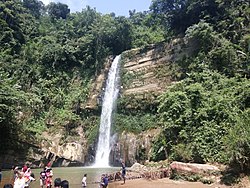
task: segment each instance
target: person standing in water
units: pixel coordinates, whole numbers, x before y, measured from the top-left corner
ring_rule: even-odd
[[[87,187],[87,181],[86,183],[87,179],[87,174],[84,174],[83,178],[82,179],[82,186],[83,188]]]

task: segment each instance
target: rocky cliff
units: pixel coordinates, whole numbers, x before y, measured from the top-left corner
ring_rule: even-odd
[[[134,49],[123,53],[123,68],[124,72],[123,77],[130,77],[122,83],[122,93],[125,95],[135,94],[136,95],[144,93],[154,93],[158,95],[166,90],[167,87],[173,83],[174,79],[171,70],[175,63],[185,57],[189,56],[195,50],[192,48],[190,43],[186,42],[182,39],[175,39],[168,43],[163,43],[149,46],[143,49]]]
[[[122,64],[121,87],[121,92],[118,107],[118,115],[130,119],[134,117],[135,115],[140,114],[136,121],[134,121],[132,126],[137,127],[144,123],[144,119],[142,117],[146,114],[147,117],[157,117],[157,97],[167,90],[169,86],[175,83],[175,81],[177,62],[191,55],[195,50],[193,42],[185,41],[181,39],[175,39],[168,43],[163,43],[152,45],[142,49],[135,49],[122,53]],[[117,142],[122,143],[122,149],[120,153],[129,166],[139,160],[141,162],[149,160],[152,153],[152,142],[157,138],[161,131],[158,122],[153,121],[149,123],[154,127],[144,131],[139,134],[134,134],[128,131],[123,131]],[[119,126],[127,126],[121,123],[120,122]]]
[[[152,45],[142,49],[135,49],[122,53],[121,77],[120,102],[118,105],[118,114],[125,116],[136,108],[137,112],[147,110],[147,113],[156,113],[155,107],[156,98],[166,90],[171,85],[175,82],[175,78],[173,72],[176,63],[183,58],[189,56],[194,52],[193,44],[180,39],[176,39],[167,43],[163,43]],[[60,166],[83,165],[88,163],[93,157],[95,153],[95,142],[91,144],[87,141],[86,133],[83,124],[78,127],[74,127],[70,129],[75,133],[73,136],[65,136],[64,130],[59,130],[41,135],[45,138],[38,146],[31,146],[25,155],[30,157],[22,160],[18,159],[19,162],[29,161],[36,166],[42,165],[49,161],[53,161],[55,166]],[[129,131],[120,131],[123,129],[119,128],[120,132],[116,140],[116,145],[112,148],[111,159],[114,164],[120,159],[124,159],[130,165],[139,160],[149,160],[153,140],[155,139],[160,132],[160,128],[154,127],[153,129],[145,130],[140,133],[132,133]],[[81,108],[84,113],[89,113],[87,117],[91,120],[91,116],[100,116],[101,101],[104,90],[106,77],[113,59],[109,58],[104,68],[92,83],[89,95],[89,99],[85,104],[81,104]],[[11,154],[13,161],[18,160]],[[118,123],[120,127],[124,125]],[[8,161],[6,158],[2,161]],[[148,106],[144,108],[141,106]]]

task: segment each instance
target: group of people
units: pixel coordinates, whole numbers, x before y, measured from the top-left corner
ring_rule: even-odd
[[[25,164],[22,168],[18,167],[13,167],[13,171],[14,175],[13,177],[14,181],[14,186],[11,184],[6,184],[2,187],[5,188],[29,188],[30,181],[31,182],[36,180],[33,173],[32,173],[30,168],[26,165]],[[46,167],[40,172],[40,187],[43,188],[49,188],[53,187],[53,172],[50,163],[48,163]],[[69,182],[66,180],[61,181],[61,179],[60,178],[56,178],[54,181],[54,187],[57,188],[69,188]]]
[[[40,173],[40,187],[42,188],[46,187],[44,188],[49,188],[53,187],[52,185],[53,183],[53,172],[51,167],[51,163],[49,162],[45,168]],[[55,178],[54,183],[54,187],[55,188],[69,188],[69,184],[68,180],[61,180],[61,178]]]
[[[52,187],[52,183],[53,173],[52,168],[51,170],[50,166],[47,165],[43,170],[43,171],[40,172],[40,187],[43,188],[43,187],[50,188]]]
[[[14,172],[14,178],[13,176],[14,182],[14,188],[28,188],[30,183],[33,181],[35,181],[35,177],[33,173],[32,173],[30,168],[26,165],[25,164],[22,168],[16,167],[15,166],[13,170]]]
[[[109,182],[108,175],[102,174],[101,178],[100,187],[101,188],[107,188]],[[126,176],[126,170],[125,163],[123,162],[121,162],[121,173],[123,180],[123,184],[125,184]],[[82,188],[86,188],[87,186],[87,174],[84,174],[83,178],[82,179]]]
[[[53,172],[51,167],[51,163],[49,162],[46,166],[40,173],[40,187],[42,188],[46,187],[44,188],[49,188],[53,187]],[[61,180],[61,178],[55,178],[54,183],[54,188],[69,188],[69,184],[68,180]]]
[[[54,188],[69,188],[69,182],[66,180],[61,180],[61,178],[56,178],[54,181]]]
[[[25,165],[21,168],[17,167],[13,168],[14,174],[14,187],[10,184],[5,184],[3,188],[29,188],[30,181],[31,182],[36,180],[34,174],[32,173],[30,168],[26,165]],[[40,173],[40,187],[43,188],[51,188],[53,185],[53,173],[52,168],[48,164]],[[66,180],[61,181],[61,179],[57,177],[54,181],[54,188],[69,188],[69,182]],[[100,188],[107,188],[109,182],[108,175],[103,174],[101,177]],[[124,161],[120,164],[122,165],[121,170],[122,177],[124,182],[123,182],[125,185],[126,175],[126,169]],[[84,174],[83,178],[82,179],[82,187],[85,188],[87,187],[87,174]],[[0,170],[0,183],[2,177],[1,168]]]
[[[101,178],[100,187],[101,188],[107,188],[109,180],[108,181],[108,176],[104,174],[103,174]],[[87,174],[84,174],[83,178],[82,179],[82,188],[86,188],[87,186]]]
[[[22,168],[17,166],[12,168],[13,172],[13,178],[14,186],[11,184],[10,183],[4,184],[3,188],[28,188],[30,183],[30,182],[35,181],[35,177],[33,173],[32,173],[30,168],[26,165],[25,164]],[[0,182],[1,184],[2,176],[2,171],[0,168]]]

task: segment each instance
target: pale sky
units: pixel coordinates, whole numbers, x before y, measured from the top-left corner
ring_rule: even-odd
[[[68,5],[72,13],[73,12],[80,11],[86,7],[86,5],[88,5],[92,8],[96,8],[97,12],[101,12],[101,13],[105,14],[113,12],[118,16],[129,16],[129,10],[136,10],[136,12],[146,11],[148,10],[152,0],[42,0],[45,5],[46,5],[50,2],[60,2]]]

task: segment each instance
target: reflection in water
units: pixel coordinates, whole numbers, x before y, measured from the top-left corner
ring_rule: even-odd
[[[64,167],[60,168],[53,168],[53,172],[54,176],[53,175],[53,180],[60,177],[63,181],[65,179],[69,181],[70,187],[71,188],[81,188],[81,181],[84,174],[87,174],[87,181],[88,187],[93,188],[97,188],[98,184],[93,182],[100,182],[101,176],[102,174],[114,172],[119,170],[119,168],[99,168],[79,167]],[[31,181],[30,188],[40,188],[39,183],[39,175],[41,170],[42,172],[42,169],[32,169],[32,171],[35,175],[36,181],[32,182]],[[1,185],[3,185],[3,183],[13,183],[11,180],[13,176],[12,173],[14,173],[10,170],[6,171],[3,171],[4,182],[3,181]]]

